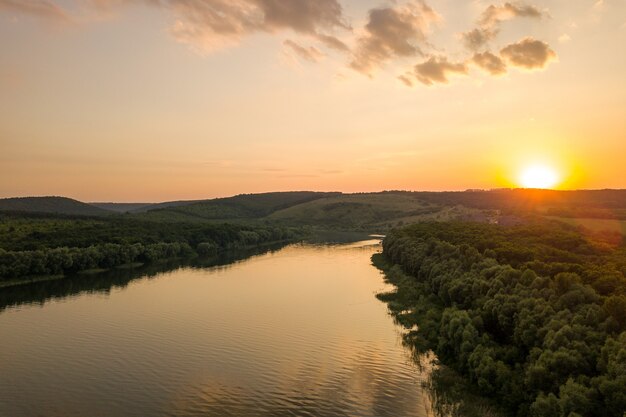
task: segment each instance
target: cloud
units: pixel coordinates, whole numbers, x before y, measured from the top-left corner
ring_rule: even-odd
[[[412,74],[408,73],[408,74],[398,76],[397,78],[406,85],[406,86],[411,87],[414,85],[413,78]]]
[[[317,62],[323,58],[324,54],[314,47],[305,47],[291,40],[287,40],[283,42],[284,46],[294,53],[300,58],[313,63]]]
[[[500,22],[513,19],[518,17],[541,18],[543,15],[542,11],[536,7],[531,5],[526,5],[519,3],[510,3],[508,2],[501,6],[490,5],[483,13],[479,22],[481,27],[492,27],[498,25]]]
[[[478,27],[468,32],[463,33],[462,37],[466,46],[472,50],[477,50],[483,47],[497,36],[500,30],[501,22],[522,17],[539,19],[544,16],[543,12],[535,6],[518,3],[512,3],[508,2],[499,6],[491,5],[485,9],[478,22]]]
[[[45,0],[0,0],[0,12],[4,11],[28,15],[57,22],[69,22],[72,20],[65,10],[51,1]]]
[[[325,32],[340,29],[350,29],[345,21],[342,7],[338,0],[91,0],[100,10],[127,4],[142,4],[160,7],[172,12],[175,20],[169,32],[179,41],[188,44],[198,51],[207,52],[238,43],[245,37],[259,32],[272,33],[286,30],[315,37],[328,46],[340,49],[345,46],[336,38]]]
[[[349,47],[342,41],[337,38],[333,36],[323,34],[319,34],[315,37],[321,42],[328,48],[333,49],[337,51],[346,53],[350,51]]]
[[[562,34],[558,39],[560,43],[567,43],[567,42],[571,41],[571,37],[567,34]]]
[[[479,67],[487,72],[492,75],[501,75],[507,73],[507,66],[505,62],[498,56],[492,53],[487,51],[482,53],[476,53],[472,58],[472,62]]]
[[[344,15],[342,4],[345,0],[74,0],[75,8],[70,10],[60,6],[60,0],[0,0],[0,12],[5,12],[30,15],[56,22],[78,22],[93,21],[94,12],[98,17],[128,5],[140,5],[162,9],[172,20],[169,31],[174,38],[203,54],[240,43],[244,39],[257,33],[280,34],[287,33],[291,39],[283,40],[283,47],[288,56],[314,63],[324,58],[327,49],[346,54],[347,64],[352,70],[371,76],[375,71],[391,61],[417,57],[423,61],[398,77],[405,85],[447,83],[451,75],[467,75],[471,64],[493,75],[505,74],[508,66],[530,69],[544,68],[551,60],[556,59],[556,53],[545,43],[528,37],[501,49],[499,55],[485,48],[499,33],[502,22],[518,18],[540,19],[546,14],[535,6],[517,2],[508,2],[487,7],[480,16],[473,29],[462,34],[462,41],[471,52],[463,60],[456,62],[440,54],[442,50],[429,42],[430,31],[442,18],[423,0],[389,0],[391,5],[369,9],[364,26],[354,31]],[[570,39],[564,34],[558,41],[564,42]]]
[[[420,45],[425,43],[430,26],[440,19],[437,13],[422,1],[412,1],[403,6],[376,8],[369,11],[368,21],[364,29],[365,33],[358,39],[356,49],[350,67],[359,72],[370,75],[373,70],[392,58],[414,56],[422,53]]]
[[[531,70],[536,69],[540,69],[546,67],[550,61],[557,59],[556,53],[544,42],[529,37],[507,46],[500,51],[500,55],[510,63],[511,65]]]
[[[477,50],[481,48],[489,42],[496,36],[496,32],[491,29],[487,28],[476,28],[468,32],[463,33],[462,37],[466,47],[472,50]]]
[[[468,66],[464,63],[450,63],[447,58],[442,56],[438,57],[433,56],[426,61],[415,66],[414,69],[413,75],[415,79],[425,85],[430,86],[436,83],[443,83],[445,84],[449,82],[448,77],[450,75],[466,75],[468,72]],[[407,74],[405,78],[409,75]]]

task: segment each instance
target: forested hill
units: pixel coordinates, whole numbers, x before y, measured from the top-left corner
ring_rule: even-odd
[[[540,213],[568,217],[606,218],[626,220],[626,190],[574,190],[570,191],[556,190],[526,189],[497,189],[495,190],[478,190],[459,192],[418,192],[412,193],[417,199],[437,205],[462,205],[468,207],[483,209],[497,209],[510,211],[525,212],[532,211]]]
[[[233,222],[244,224],[269,224],[384,233],[392,228],[416,222],[431,221],[466,220],[480,222],[507,224],[517,223],[530,216],[549,217],[594,231],[626,235],[626,190],[599,190],[563,191],[520,189],[505,189],[488,191],[438,192],[387,191],[376,193],[300,192],[281,192],[237,195],[232,197],[191,201],[173,201],[153,204],[137,203],[95,203],[91,205],[60,197],[15,198],[0,200],[0,210],[95,216],[108,214],[158,222],[212,223]]]
[[[106,210],[113,212],[123,213],[136,212],[147,209],[154,205],[151,203],[124,203],[102,202],[90,202],[89,205]]]
[[[0,211],[30,212],[90,216],[101,216],[113,213],[112,212],[95,206],[65,197],[51,196],[46,197],[28,197],[0,199]]]
[[[513,415],[543,417],[622,417],[626,411],[626,247],[589,239],[573,227],[548,221],[508,227],[486,224],[449,222],[417,224],[391,232],[383,241],[384,255],[390,264],[384,265],[389,281],[397,286],[397,292],[381,295],[401,323],[412,330],[406,337],[407,342],[422,349],[433,349],[441,361],[466,376],[483,395],[493,397]]]
[[[183,204],[179,201],[175,205],[164,203],[150,207],[148,211],[140,216],[150,219],[162,221],[200,221],[246,219],[257,219],[267,216],[276,211],[330,196],[340,195],[342,193],[298,191],[300,192],[281,192],[254,194],[244,194],[226,198],[221,198]],[[164,204],[166,208],[158,208]]]

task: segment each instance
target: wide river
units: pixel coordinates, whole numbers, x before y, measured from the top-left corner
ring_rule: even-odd
[[[370,256],[381,248],[378,240],[350,244],[328,245],[296,244],[221,266],[197,268],[184,267],[127,279],[115,278],[111,284],[88,283],[95,278],[77,278],[20,289],[0,289],[0,417],[43,416],[74,417],[149,416],[431,416],[420,372],[401,342],[402,329],[392,321],[385,304],[374,297],[376,293],[387,288],[379,271],[370,264]]]

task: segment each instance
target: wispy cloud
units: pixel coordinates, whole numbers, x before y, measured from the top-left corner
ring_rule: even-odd
[[[44,19],[50,20],[56,22],[71,22],[72,20],[69,14],[62,8],[52,1],[46,0],[0,0],[0,11],[10,12],[20,14],[29,15]]]
[[[508,2],[501,5],[491,5],[484,10],[478,22],[478,26],[472,30],[463,34],[462,36],[467,47],[472,50],[478,50],[484,47],[497,36],[500,31],[501,22],[523,17],[538,19],[542,18],[544,14],[538,7],[521,3],[512,3]]]
[[[160,4],[172,10],[175,16],[175,22],[171,30],[174,37],[181,42],[189,44],[204,51],[209,51],[238,42],[243,38],[257,32],[274,33],[283,30],[290,30],[297,33],[320,37],[328,43],[332,42],[331,35],[327,35],[323,31],[339,28],[347,29],[349,25],[344,21],[342,8],[338,0],[289,0],[285,1],[267,0],[164,0]],[[339,42],[333,42],[338,48]]]
[[[562,34],[558,39],[560,43],[567,43],[567,42],[571,41],[571,37],[567,34]]]
[[[496,38],[503,22],[518,18],[542,19],[547,13],[536,6],[519,2],[509,2],[489,5],[477,18],[473,29],[461,35],[461,42],[454,56],[459,56],[459,50],[468,57],[451,59],[445,49],[432,44],[431,34],[444,18],[424,0],[393,0],[390,5],[370,9],[362,26],[355,29],[345,16],[341,0],[75,0],[76,7],[71,13],[59,5],[58,0],[0,0],[0,12],[29,15],[57,22],[81,21],[81,17],[107,13],[130,4],[161,8],[173,18],[169,31],[174,38],[204,55],[221,48],[236,45],[245,38],[259,32],[290,37],[283,40],[283,48],[287,56],[312,63],[320,62],[326,56],[336,58],[326,52],[335,51],[346,57],[345,65],[353,70],[371,77],[378,70],[390,64],[415,59],[422,59],[398,78],[405,84],[411,86],[417,83],[429,85],[448,83],[451,75],[468,75],[472,66],[480,69],[490,76],[503,75],[510,66],[529,69],[545,68],[557,56],[547,43],[531,38],[524,38],[518,42],[501,47],[500,52],[492,52],[488,47]],[[564,35],[558,41],[565,42],[570,38]]]
[[[313,46],[305,47],[291,40],[287,40],[282,43],[286,49],[293,53],[298,57],[306,61],[314,63],[322,59],[324,55],[321,51],[314,47]]]

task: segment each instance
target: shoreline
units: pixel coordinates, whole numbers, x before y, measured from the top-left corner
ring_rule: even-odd
[[[109,268],[96,268],[81,270],[71,274],[40,275],[32,276],[27,276],[19,278],[6,280],[0,280],[0,291],[4,289],[46,282],[54,281],[83,276],[90,276],[97,275],[116,270],[131,270],[151,265],[156,265],[173,261],[187,261],[207,259],[224,255],[238,251],[256,249],[274,245],[295,243],[304,241],[304,239],[285,239],[276,241],[266,242],[260,244],[248,245],[236,248],[226,248],[215,252],[217,253],[207,256],[201,256],[196,253],[188,257],[176,257],[164,258],[149,262],[134,262],[123,264]]]

